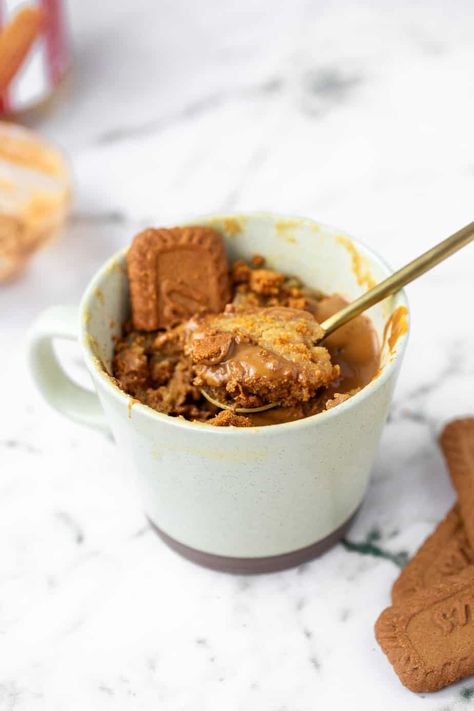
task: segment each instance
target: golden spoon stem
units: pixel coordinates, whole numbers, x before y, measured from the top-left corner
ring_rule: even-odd
[[[474,239],[474,222],[472,222],[417,258],[365,293],[346,307],[330,317],[320,324],[324,332],[324,338],[364,311],[388,296],[398,291],[404,286],[426,272],[458,250],[465,246]]]
[[[321,340],[375,304],[398,291],[404,286],[426,272],[458,250],[465,246],[474,239],[474,221],[455,233],[399,270],[335,314],[330,317],[320,324],[324,332]],[[208,395],[205,391],[201,390],[204,397],[216,406],[222,409],[233,409],[238,413],[247,413],[264,411],[276,407],[280,403],[273,403],[257,408],[235,408],[222,404]]]

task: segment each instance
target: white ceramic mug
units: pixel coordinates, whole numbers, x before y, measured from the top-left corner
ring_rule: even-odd
[[[316,556],[341,537],[362,502],[406,343],[406,300],[402,291],[368,311],[383,347],[380,371],[376,378],[351,399],[330,410],[302,420],[270,426],[246,428],[218,428],[161,414],[136,401],[119,389],[110,376],[114,339],[129,311],[129,293],[124,250],[113,257],[96,273],[86,290],[79,308],[53,307],[42,314],[31,329],[30,364],[36,383],[50,404],[74,420],[112,433],[120,449],[134,461],[146,514],[166,542],[187,557],[214,568],[238,572],[258,572],[282,569]],[[350,300],[390,274],[390,270],[373,252],[336,230],[309,220],[259,213],[246,215],[213,216],[196,220],[194,224],[210,224],[223,234],[229,258],[249,259],[255,252],[265,256],[268,266],[299,277],[308,285],[329,293],[338,292]],[[52,348],[52,338],[78,338],[98,396],[73,383],[60,367]]]

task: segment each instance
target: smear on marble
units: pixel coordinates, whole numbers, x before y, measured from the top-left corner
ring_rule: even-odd
[[[2,708],[9,709],[13,709],[17,706],[17,702],[20,700],[23,695],[23,691],[19,689],[15,682],[9,682],[4,684],[0,684],[0,704],[4,701],[6,705]]]
[[[306,84],[309,91],[319,96],[323,96],[335,101],[339,101],[343,99],[357,86],[363,81],[360,75],[347,73],[337,66],[329,67],[331,66],[308,72],[306,79]]]
[[[76,544],[81,545],[84,541],[84,533],[82,529],[78,523],[69,513],[62,511],[58,511],[55,515],[57,520],[64,524],[66,527],[70,529],[73,534],[74,538]]]
[[[12,439],[7,439],[5,440],[0,440],[0,446],[9,449],[17,449],[25,453],[32,454],[37,454],[42,453],[40,449],[26,442],[20,440]]]
[[[282,89],[283,83],[279,77],[274,77],[261,83],[250,86],[216,92],[188,104],[177,110],[161,116],[157,116],[138,124],[120,127],[106,131],[99,135],[95,141],[100,145],[105,145],[124,140],[155,134],[181,123],[198,117],[221,106],[232,99],[248,98],[252,99],[260,95],[264,96],[277,93]]]
[[[101,145],[105,145],[118,142],[118,141],[147,135],[161,131],[180,122],[194,118],[210,110],[219,106],[222,102],[223,95],[217,93],[206,96],[201,99],[188,104],[178,111],[159,117],[155,117],[140,124],[125,126],[120,127],[106,131],[97,137],[96,142]]]
[[[309,565],[308,563],[303,563],[298,566],[297,566],[296,570],[298,575],[304,574],[308,569]]]
[[[363,76],[353,72],[349,72],[338,66],[328,66],[308,71],[303,80],[304,99],[303,110],[306,114],[317,116],[327,111],[332,107],[345,102],[363,82]]]
[[[118,211],[105,211],[103,212],[74,212],[71,216],[70,220],[73,225],[101,225],[120,224],[124,224],[129,221],[125,213]]]
[[[427,424],[427,416],[423,413],[404,408],[398,413],[399,419],[405,419],[416,423]],[[387,422],[394,422],[397,418],[390,416],[387,420]]]
[[[373,528],[367,535],[366,539],[361,542],[355,542],[344,538],[340,541],[347,551],[378,558],[382,558],[390,561],[401,568],[408,562],[408,554],[405,550],[397,553],[393,553],[384,549],[377,543],[381,538],[381,533],[377,528]]]
[[[114,696],[115,693],[113,689],[109,687],[104,684],[102,684],[97,687],[99,691],[110,696]]]
[[[140,538],[147,534],[152,532],[152,528],[148,525],[139,529],[139,530],[132,534],[131,539],[135,539]]]

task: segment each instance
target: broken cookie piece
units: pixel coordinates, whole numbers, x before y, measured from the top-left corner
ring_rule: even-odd
[[[222,410],[214,417],[206,422],[215,426],[224,427],[234,426],[235,427],[247,427],[252,426],[252,422],[250,418],[240,415],[229,410]]]
[[[150,228],[142,232],[135,237],[127,255],[127,261],[131,295],[133,321],[135,328],[149,331],[176,325],[185,321],[197,313],[208,311],[218,313],[230,299],[228,268],[222,237],[210,227],[193,226],[168,229],[162,228],[158,229]]]
[[[314,345],[323,335],[322,329],[309,312],[284,307],[252,308],[241,309],[229,305],[223,314],[206,316],[198,320],[189,330],[184,352],[192,359],[196,376],[194,382],[199,387],[208,389],[214,398],[220,402],[229,402],[237,407],[256,407],[275,402],[287,406],[307,401],[314,396],[318,389],[327,385],[338,377],[340,372],[339,366],[333,365],[326,348]]]
[[[474,554],[468,541],[459,508],[457,503],[422,545],[415,555],[404,568],[392,588],[392,602],[397,603],[409,598],[415,593],[422,589],[428,588],[444,581],[451,576],[462,572],[465,568],[474,564]]]
[[[430,588],[420,590],[407,599],[383,611],[375,625],[376,638],[404,685],[414,692],[435,691],[454,682],[463,677],[474,673],[474,566],[469,566],[459,573]]]

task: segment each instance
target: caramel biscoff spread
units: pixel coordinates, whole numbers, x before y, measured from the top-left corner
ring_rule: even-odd
[[[337,406],[370,382],[378,370],[379,350],[376,335],[367,317],[359,317],[324,342],[324,346],[316,345],[322,334],[319,322],[347,302],[337,295],[328,296],[304,286],[298,279],[267,268],[263,257],[256,255],[249,264],[241,260],[232,264],[229,270],[230,303],[219,313],[202,310],[175,326],[153,330],[140,330],[131,322],[125,322],[121,339],[117,342],[113,362],[113,374],[119,386],[134,398],[162,413],[220,426],[249,426],[277,424],[303,418]],[[236,407],[256,407],[276,401],[280,405],[268,411],[243,415],[216,407],[203,397],[201,387],[219,402]]]
[[[326,348],[313,345],[323,336],[323,331],[312,315],[307,311],[278,306],[266,307],[249,307],[245,309],[229,305],[223,314],[205,316],[188,333],[185,346],[185,354],[191,357],[195,374],[194,383],[199,387],[204,387],[220,402],[229,402],[245,408],[261,406],[273,402],[288,406],[310,400],[320,387],[327,385],[340,375],[340,367],[332,364],[329,353]]]

